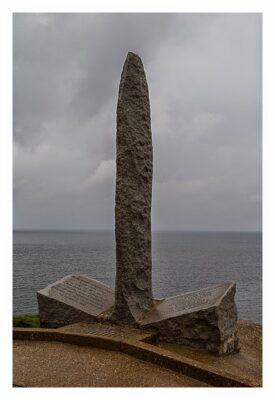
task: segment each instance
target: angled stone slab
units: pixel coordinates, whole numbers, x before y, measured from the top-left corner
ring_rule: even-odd
[[[96,321],[98,316],[114,305],[114,291],[104,284],[83,274],[71,274],[37,292],[37,297],[39,308],[40,322],[42,327],[54,328],[73,323],[83,321],[91,322]]]
[[[168,298],[162,301],[153,308],[144,318],[140,323],[140,327],[145,328],[151,327],[157,330],[159,339],[169,342],[190,345],[193,347],[201,348],[220,354],[224,354],[239,351],[239,343],[237,333],[237,311],[234,299],[236,287],[235,283],[231,282],[214,286]]]

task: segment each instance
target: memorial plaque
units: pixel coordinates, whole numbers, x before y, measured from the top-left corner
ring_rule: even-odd
[[[113,305],[114,301],[114,291],[109,287],[98,281],[81,274],[74,274],[65,277],[44,289],[40,290],[39,293],[67,304],[80,310],[92,315],[98,315]]]
[[[226,293],[232,285],[232,283],[226,283],[224,284],[218,285],[211,287],[204,288],[200,290],[189,292],[183,294],[168,298],[164,300],[159,304],[149,313],[145,317],[141,322],[141,326],[154,323],[166,319],[177,317],[186,314],[198,311],[204,309],[216,306],[219,301]]]
[[[40,311],[45,314],[45,301],[48,304],[49,312],[54,313],[58,305],[64,305],[67,307],[72,308],[78,311],[95,317],[114,305],[114,291],[104,284],[87,276],[80,274],[71,274],[39,291],[38,292],[38,299],[44,299],[38,303],[43,304],[40,308]]]
[[[155,332],[151,331],[141,330],[132,326],[126,325],[122,325],[114,324],[109,322],[93,323],[89,323],[82,322],[70,325],[60,328],[60,332],[74,333],[89,334],[95,336],[106,337],[113,338],[117,340],[122,340],[130,338],[148,338],[153,336]]]

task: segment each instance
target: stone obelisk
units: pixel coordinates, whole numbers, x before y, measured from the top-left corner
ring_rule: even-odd
[[[142,62],[139,56],[129,51],[124,64],[120,83],[117,109],[116,166],[115,228],[116,242],[116,273],[115,304],[112,319],[118,322],[133,324],[139,320],[152,303],[152,287],[151,232],[151,210],[153,155],[149,96],[146,78]]]

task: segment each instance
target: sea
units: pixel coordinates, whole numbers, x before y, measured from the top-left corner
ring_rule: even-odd
[[[239,318],[262,323],[262,232],[248,232],[166,231],[152,231],[152,273],[153,293],[154,297],[159,298],[171,296],[225,282],[235,281],[237,286],[236,297]],[[45,287],[50,284],[71,273],[80,272],[100,281],[114,288],[115,284],[115,238],[114,231],[21,231],[13,232],[13,310],[14,314],[38,313],[36,291]]]

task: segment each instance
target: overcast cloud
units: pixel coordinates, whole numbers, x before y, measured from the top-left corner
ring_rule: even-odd
[[[154,157],[154,171],[152,217],[153,229],[222,229],[261,230],[261,100],[261,14],[14,14],[14,228],[81,229],[114,228],[115,164],[115,124],[118,89],[123,63],[128,51],[137,52],[143,60],[150,92]]]

